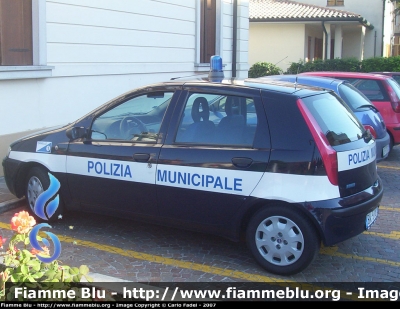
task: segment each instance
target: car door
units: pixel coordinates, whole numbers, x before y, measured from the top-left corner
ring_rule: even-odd
[[[248,201],[249,196],[265,171],[270,155],[268,130],[259,92],[249,90],[240,94],[221,87],[194,87],[186,86],[179,100],[168,130],[166,141],[161,151],[157,167],[156,183],[160,217],[169,222],[184,227],[217,233],[228,236],[233,227],[237,227],[243,205]]]
[[[93,115],[89,125],[90,131],[88,138],[74,140],[70,142],[68,150],[66,168],[68,175],[68,182],[71,195],[76,202],[80,203],[83,210],[94,212],[118,214],[134,214],[144,216],[151,216],[156,214],[156,200],[155,177],[157,159],[160,151],[164,134],[163,121],[168,111],[169,105],[174,96],[174,91],[160,88],[138,93],[133,93],[117,99],[106,108]]]

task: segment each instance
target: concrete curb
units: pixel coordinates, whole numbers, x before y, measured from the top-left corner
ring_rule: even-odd
[[[20,199],[16,198],[14,199],[0,203],[0,213],[7,211],[11,209],[16,208],[19,206],[22,206],[21,201],[22,203],[25,199],[26,198],[22,198]]]

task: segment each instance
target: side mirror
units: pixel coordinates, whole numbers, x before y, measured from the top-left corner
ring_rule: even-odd
[[[66,133],[67,136],[70,140],[74,140],[79,138],[83,138],[87,136],[87,129],[83,127],[72,127],[68,129],[67,128]]]

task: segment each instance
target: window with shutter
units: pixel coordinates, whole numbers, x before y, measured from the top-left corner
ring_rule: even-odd
[[[216,0],[201,0],[201,10],[200,33],[200,63],[209,63],[210,57],[216,54]]]
[[[344,6],[344,0],[327,0],[327,6]]]
[[[32,37],[32,0],[0,0],[0,65],[5,66],[33,65]]]

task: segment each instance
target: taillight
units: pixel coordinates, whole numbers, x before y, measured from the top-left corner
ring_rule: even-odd
[[[400,113],[400,102],[398,101],[391,101],[392,109],[395,111],[393,112]]]
[[[330,145],[324,133],[319,126],[317,122],[305,105],[301,99],[298,99],[297,102],[298,107],[303,116],[312,135],[319,151],[321,155],[326,171],[329,181],[334,185],[338,185],[338,164],[337,153]]]
[[[397,95],[394,91],[390,85],[385,83],[385,86],[389,95],[392,108],[394,112],[399,113],[400,113],[400,100]]]
[[[368,129],[372,135],[376,140],[377,136],[377,135],[375,130],[372,126],[368,125],[364,125],[364,127],[367,131]]]

